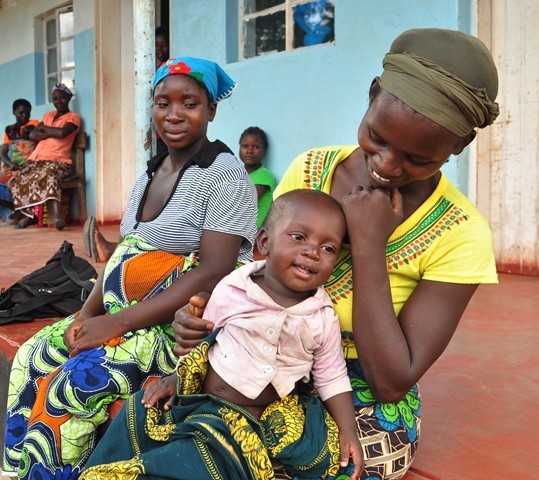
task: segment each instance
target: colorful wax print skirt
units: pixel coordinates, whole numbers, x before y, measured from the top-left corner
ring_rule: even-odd
[[[4,460],[4,471],[18,473],[20,479],[53,478],[68,480],[76,479],[98,440],[98,427],[109,419],[108,406],[117,399],[125,398],[144,387],[148,381],[168,375],[174,371],[177,359],[173,352],[175,343],[172,327],[166,324],[130,331],[120,338],[113,339],[101,347],[89,349],[70,359],[63,338],[65,330],[78,313],[43,329],[21,346],[13,362],[9,385]],[[138,238],[128,236],[122,241],[105,267],[103,287],[103,299],[105,310],[111,314],[156,295],[165,290],[196,263],[194,255],[185,257],[158,250]]]
[[[367,384],[358,360],[347,360],[347,369],[352,385],[357,427],[363,451],[365,466],[360,478],[364,480],[397,480],[402,478],[406,473],[411,465],[417,451],[420,433],[420,410],[421,402],[417,385],[412,388],[399,403],[384,403],[376,402]],[[353,472],[353,465],[339,469],[335,475],[328,475],[320,478],[327,480],[347,480]],[[283,469],[277,469],[274,477],[279,480],[295,480],[299,478]]]
[[[337,472],[339,456],[338,429],[318,398],[310,395],[292,394],[269,405],[259,419],[243,408],[214,396],[200,393],[208,366],[208,349],[217,334],[216,330],[188,355],[182,358],[178,366],[178,391],[170,411],[164,410],[161,405],[146,409],[141,402],[142,392],[130,397],[96,448],[80,478],[84,480],[154,478],[184,480],[229,480],[233,479],[252,480],[274,479],[272,462],[280,462],[299,479],[319,477],[329,471]]]
[[[71,165],[64,162],[46,161],[36,161],[28,160],[25,166],[15,172],[14,173],[8,184],[13,198],[14,209],[29,217],[34,217],[33,207],[44,203],[48,200],[54,200],[61,201],[61,179],[70,173]]]

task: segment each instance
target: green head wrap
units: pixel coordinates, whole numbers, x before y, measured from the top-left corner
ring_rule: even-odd
[[[461,137],[466,136],[477,127],[483,128],[493,123],[499,113],[499,107],[495,100],[498,89],[498,76],[492,57],[484,44],[476,38],[459,31],[432,28],[408,30],[395,39],[383,61],[384,71],[380,78],[380,86],[416,111]]]

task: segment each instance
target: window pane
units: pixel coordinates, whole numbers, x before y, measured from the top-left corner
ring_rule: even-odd
[[[61,68],[71,67],[75,66],[74,65],[74,41],[75,40],[71,39],[66,41],[62,41],[61,46]]]
[[[255,13],[274,6],[284,4],[286,0],[245,0],[244,3],[245,8],[244,9],[244,14]]]
[[[57,20],[54,19],[46,21],[46,46],[50,46],[55,44],[56,42],[56,21]]]
[[[60,32],[60,37],[62,38],[73,35],[73,11],[67,11],[59,14]]]
[[[266,53],[281,51],[285,51],[285,13],[284,12],[277,12],[271,15],[261,16],[244,23],[244,37],[245,41],[244,50],[244,57],[248,58]]]
[[[67,70],[61,72],[61,83],[64,83],[74,94],[74,70]]]
[[[47,77],[47,97],[49,100],[50,101],[51,96],[51,92],[58,82],[57,81],[57,76]]]
[[[293,10],[294,26],[294,39],[293,44],[294,48],[305,46],[314,45],[329,42],[334,40],[334,4],[333,0],[316,0],[304,4],[295,6]]]
[[[52,48],[54,49],[49,49],[47,52],[47,73],[49,74],[54,73],[58,70],[57,61],[57,52],[56,48]]]

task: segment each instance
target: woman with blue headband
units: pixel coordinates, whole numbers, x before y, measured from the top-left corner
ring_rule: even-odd
[[[126,398],[153,380],[172,373],[176,365],[173,333],[170,325],[175,311],[200,290],[211,289],[239,263],[251,262],[257,207],[256,192],[242,164],[221,141],[210,142],[207,137],[208,124],[215,118],[218,102],[230,96],[236,84],[216,63],[203,59],[183,57],[169,60],[157,70],[152,87],[154,120],[158,131],[169,151],[153,157],[133,188],[120,228],[122,239],[80,312],[42,330],[22,346],[14,359],[10,379],[3,471],[18,473],[18,478],[77,478],[98,440],[97,428],[108,420],[108,406],[117,399]]]

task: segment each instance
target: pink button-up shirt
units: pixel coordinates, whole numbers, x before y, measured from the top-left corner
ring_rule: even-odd
[[[263,267],[266,261],[257,261],[246,265],[228,275],[216,286],[204,313],[204,318],[213,321],[217,327],[223,327],[209,351],[209,361],[213,368],[227,383],[247,397],[253,399],[259,396],[265,387],[271,383],[281,398],[290,393],[299,379],[307,380],[312,370],[314,385],[321,399],[324,400],[351,389],[342,349],[339,323],[330,299],[323,287],[318,288],[314,295],[291,307],[285,308],[277,304],[251,279],[251,275]]]

